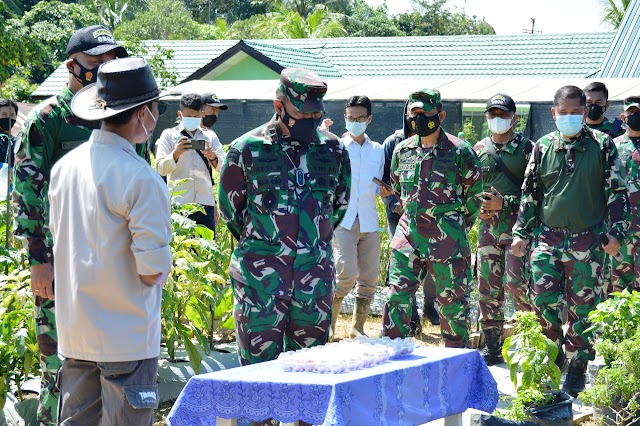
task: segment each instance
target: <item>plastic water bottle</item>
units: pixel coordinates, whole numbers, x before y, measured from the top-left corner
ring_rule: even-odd
[[[0,163],[1,166],[0,171],[0,195],[6,195],[8,188],[9,180],[9,176],[8,175],[9,171],[8,164],[6,163]]]

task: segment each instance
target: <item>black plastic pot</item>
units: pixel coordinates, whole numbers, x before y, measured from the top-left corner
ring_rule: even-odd
[[[530,409],[529,411],[531,418],[526,421],[512,421],[490,415],[485,415],[475,414],[471,416],[471,425],[476,426],[568,426],[572,426],[573,422],[573,418],[572,407],[573,397],[562,391],[553,391],[554,399],[552,403],[543,406]]]

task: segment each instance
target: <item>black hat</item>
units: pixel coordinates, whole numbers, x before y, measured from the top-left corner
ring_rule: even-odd
[[[201,97],[203,105],[207,105],[220,108],[222,110],[227,110],[228,106],[225,104],[221,103],[219,99],[215,94],[210,93],[206,93],[201,96]]]
[[[503,94],[499,93],[491,97],[487,102],[485,112],[489,111],[492,108],[497,108],[507,112],[516,112],[516,105],[514,101],[510,96]]]
[[[92,56],[98,56],[114,50],[117,57],[122,58],[127,57],[128,54],[124,47],[117,45],[113,36],[109,29],[100,25],[94,25],[77,30],[70,38],[66,50],[66,56],[68,59],[71,54],[79,52]]]
[[[98,70],[97,83],[89,85],[80,90],[73,98],[71,102],[71,110],[77,117],[89,121],[101,120],[169,94],[161,94],[151,69],[146,60],[141,57],[117,59],[101,64]]]

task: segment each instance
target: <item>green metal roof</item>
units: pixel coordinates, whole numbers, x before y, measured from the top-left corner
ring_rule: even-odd
[[[283,67],[305,67],[313,70],[325,78],[364,79],[415,79],[424,80],[448,78],[478,79],[486,78],[586,78],[594,76],[598,72],[616,33],[612,32],[564,34],[484,35],[405,37],[253,40],[245,41],[246,45]],[[182,41],[163,40],[159,41],[146,41],[152,55],[156,44],[174,51],[174,58],[166,62],[169,69],[176,69],[181,83],[197,71],[200,76],[221,55],[238,44],[239,40]],[[62,65],[36,90],[35,96],[49,96],[57,93],[66,82],[68,74]]]
[[[630,3],[609,50],[602,63],[602,69],[597,77],[614,78],[636,78],[640,77],[640,0],[635,0]]]

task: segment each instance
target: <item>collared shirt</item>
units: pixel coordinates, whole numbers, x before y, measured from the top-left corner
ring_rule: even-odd
[[[95,130],[88,141],[69,153],[56,163],[52,170],[49,193],[50,205],[49,223],[54,242],[56,297],[56,319],[60,353],[67,357],[96,362],[116,362],[146,359],[158,356],[160,347],[160,307],[163,289],[159,286],[146,286],[139,276],[170,272],[173,257],[169,245],[171,238],[170,207],[168,190],[161,178],[136,152],[128,141],[111,132]]]
[[[182,136],[183,126],[181,122],[178,126],[164,130],[157,142],[156,165],[158,172],[163,176],[167,176],[170,190],[186,192],[176,197],[176,201],[180,204],[196,203],[202,205],[215,206],[215,201],[213,190],[213,181],[206,164],[196,150],[186,150],[175,162],[173,152],[178,141]],[[204,139],[208,141],[210,147],[214,149],[218,162],[216,169],[220,172],[225,155],[217,135],[212,130],[204,130],[200,127],[193,132],[193,139]],[[183,179],[191,179],[178,186],[174,183]]]
[[[349,203],[346,213],[340,225],[346,229],[351,229],[357,215],[360,225],[360,232],[379,232],[379,224],[376,206],[376,196],[379,192],[379,186],[371,180],[375,177],[381,180],[384,170],[384,151],[382,145],[373,141],[366,135],[362,145],[355,141],[347,133],[341,138],[348,151],[351,167],[351,185]]]

